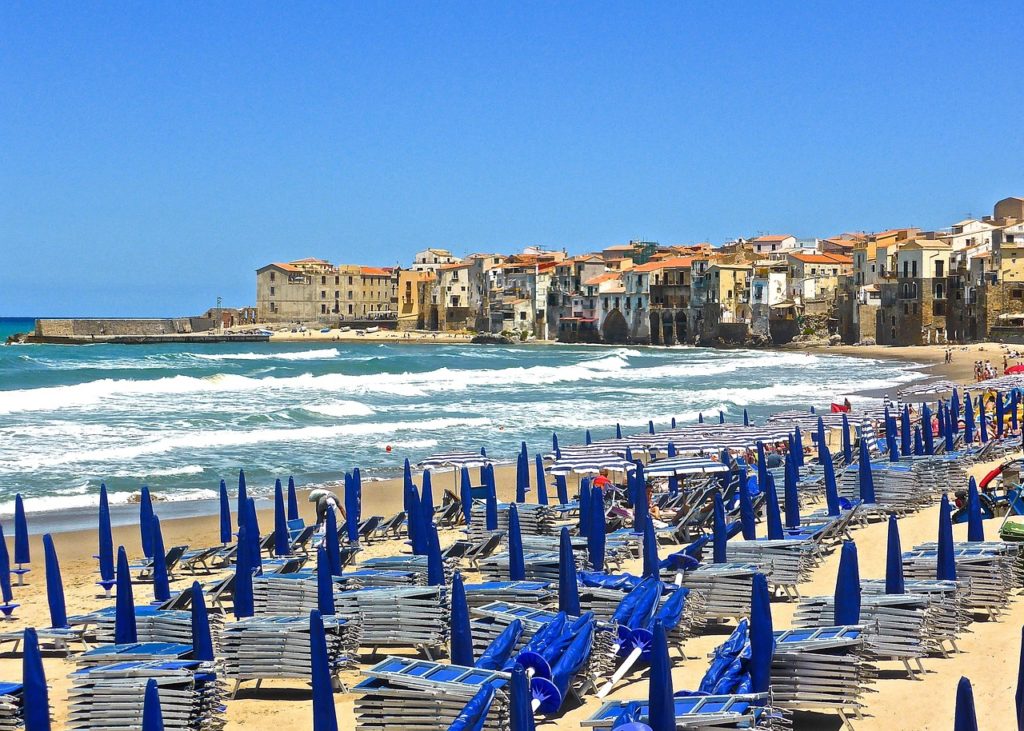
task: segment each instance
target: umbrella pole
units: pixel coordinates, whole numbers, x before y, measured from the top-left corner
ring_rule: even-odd
[[[634,648],[604,686],[597,693],[597,698],[602,699],[610,693],[616,683],[620,681],[632,667],[640,657],[642,653],[641,648]]]

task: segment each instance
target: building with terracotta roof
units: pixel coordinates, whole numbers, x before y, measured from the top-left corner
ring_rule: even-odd
[[[442,265],[454,263],[458,261],[458,257],[454,256],[450,250],[439,248],[428,248],[415,254],[414,258],[414,262],[411,268],[418,271],[436,271]]]
[[[853,265],[851,257],[830,253],[812,254],[799,252],[787,254],[786,262],[789,272],[788,295],[798,307],[813,301],[832,301],[839,283],[839,277],[851,274]]]
[[[787,234],[780,235],[762,235],[749,240],[749,243],[755,256],[759,258],[784,256],[787,251],[797,248],[797,237]]]
[[[393,322],[397,312],[397,277],[393,269],[350,265],[334,265],[319,258],[307,258],[285,263],[272,263],[257,270],[256,312],[260,323],[293,323],[335,325],[347,321],[370,321]]]

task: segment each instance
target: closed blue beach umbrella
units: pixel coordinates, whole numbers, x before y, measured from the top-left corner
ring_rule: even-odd
[[[588,552],[592,570],[597,571],[603,571],[606,537],[605,517],[603,495],[600,489],[591,490],[590,501],[590,524],[588,536]]]
[[[570,616],[577,616],[581,615],[577,572],[574,553],[568,528],[564,526],[560,530],[559,560],[558,609]]]
[[[527,489],[526,482],[526,477],[529,467],[528,463],[526,462],[522,453],[517,455],[516,468],[515,488],[516,488],[515,502],[520,503],[525,502]]]
[[[58,628],[65,628],[69,626],[68,622],[63,584],[57,554],[50,534],[45,534],[42,539],[44,551],[46,585],[47,593],[47,598],[51,620],[51,627]]]
[[[794,431],[793,443],[794,445],[794,463],[797,468],[804,466],[805,462],[804,457],[804,448],[801,430],[799,426],[797,426]]]
[[[777,490],[773,476],[770,473],[767,478],[767,485],[765,491],[765,502],[767,533],[768,540],[782,540],[784,536],[782,520],[778,500]]]
[[[313,731],[338,731],[337,717],[333,697],[332,675],[329,663],[325,629],[320,611],[314,610],[310,614],[309,622],[310,644],[310,658],[313,714]]]
[[[239,531],[246,519],[246,504],[248,499],[244,469],[239,469],[238,483],[237,506],[236,511]]]
[[[719,410],[718,415],[719,413],[719,421],[720,425],[725,423],[725,419],[723,411]]]
[[[863,503],[870,505],[875,503],[875,496],[872,469],[866,441],[862,438],[860,441],[860,454],[858,466],[859,492],[860,497]]]
[[[652,518],[648,517],[646,520],[643,532],[643,536],[642,557],[643,561],[642,568],[642,575],[645,577],[657,577],[660,573],[660,560],[658,555],[657,540]]]
[[[847,465],[853,462],[852,444],[850,430],[847,416],[845,412],[842,415],[842,445],[844,461]]]
[[[667,456],[670,458],[676,457],[677,453],[676,447],[674,441],[669,441],[667,447]]]
[[[800,523],[799,500],[796,479],[797,469],[795,463],[787,456],[788,465],[785,473],[784,496],[786,527],[790,529],[798,528]]]
[[[485,506],[485,529],[492,532],[498,530],[497,503],[496,490],[493,466],[487,465],[485,473],[485,483],[487,488]]]
[[[347,472],[344,484],[344,496],[346,516],[346,525],[349,543],[357,543],[359,539],[359,525],[361,521],[361,476],[357,468],[350,476]],[[425,485],[427,480],[427,476],[425,472]]]
[[[28,628],[24,630],[23,647],[22,677],[23,693],[22,702],[24,731],[50,731],[50,711],[47,684],[37,634],[35,628]]]
[[[771,682],[771,665],[774,652],[774,640],[769,592],[766,577],[760,573],[756,573],[752,581],[751,612],[749,627],[751,693],[765,693],[769,691]]]
[[[636,469],[633,474],[634,496],[633,527],[633,533],[641,533],[648,518],[649,514],[649,510],[643,464],[635,461]]]
[[[452,664],[469,667],[473,667],[473,642],[468,605],[465,590],[461,573],[457,571],[454,575],[452,585],[450,621],[451,625],[450,646],[450,659]]]
[[[972,476],[969,480],[968,490],[967,513],[967,530],[969,542],[981,542],[985,540],[984,534],[983,519],[978,488],[975,478]]]
[[[23,500],[20,493],[15,495],[14,534],[14,561],[19,568],[31,563],[30,554],[27,520]]]
[[[150,491],[146,485],[141,488],[140,511],[140,530],[143,553],[146,558],[152,558],[154,548],[152,530],[154,513]]]
[[[649,692],[648,700],[649,706],[648,723],[652,731],[675,731],[676,725],[673,683],[671,674],[672,668],[665,628],[661,620],[655,620],[653,628],[653,639],[650,655]]]
[[[901,456],[900,447],[896,437],[896,434],[894,430],[893,432],[887,432],[886,439],[888,446],[889,462],[898,462]]]
[[[115,576],[113,544],[111,522],[107,491],[105,484],[101,484],[100,490],[98,524],[98,555],[101,583],[114,581]],[[108,589],[111,584],[106,583],[104,587]]]
[[[713,500],[713,534],[712,538],[713,556],[713,563],[717,564],[726,563],[726,545],[728,538],[728,529],[726,523],[723,499],[721,493],[716,490]]]
[[[464,522],[467,526],[471,525],[472,519],[472,485],[470,472],[468,467],[462,467],[460,478],[460,499]]]
[[[555,454],[557,458],[561,458],[561,453],[559,447],[558,441],[557,434],[553,432],[552,435],[552,450]]]
[[[932,414],[930,409],[927,404],[922,405],[921,427],[921,431],[923,439],[924,454],[929,455],[934,455],[934,434],[932,424]]]
[[[279,478],[275,483],[274,516],[274,553],[278,556],[286,556],[290,551],[290,537],[287,520],[287,515],[284,492]]]
[[[590,518],[591,496],[590,478],[585,478],[580,481],[579,500],[579,507],[578,516],[579,520],[578,529],[578,534],[582,536],[589,535],[591,524]]]
[[[743,424],[746,428],[750,425],[748,412],[747,408],[743,408]]]
[[[147,682],[145,690],[141,725],[142,731],[164,731],[164,726],[163,717],[157,684],[155,679],[150,678]]]
[[[300,516],[295,484],[293,476],[289,476],[287,486],[287,518],[289,521],[300,520]]]
[[[1020,394],[1015,390],[1011,393],[1010,414],[1010,422],[1011,430],[1016,431],[1018,428],[1018,407],[1020,403]]]
[[[261,539],[261,534],[258,522],[258,518],[254,498],[247,498],[246,504],[247,508],[247,513],[248,543],[250,554],[250,567],[256,574],[261,573],[262,562],[260,545]]]
[[[421,525],[430,526],[434,521],[435,507],[432,492],[432,480],[430,470],[422,472],[422,483],[420,495]]]
[[[191,623],[193,642],[193,659],[202,662],[209,662],[214,660],[214,652],[208,612],[202,588],[198,581],[194,581],[192,587],[191,616]]]
[[[585,433],[585,444],[587,445],[591,445],[592,443],[592,438],[591,433],[589,429],[587,429]]]
[[[969,444],[974,442],[975,421],[972,401],[969,394],[965,394],[964,407],[964,443]]]
[[[698,423],[703,424],[704,422],[703,413],[699,411],[698,418]]]
[[[127,556],[123,546],[119,546],[117,562],[117,584],[115,602],[115,627],[114,640],[115,644],[130,644],[138,641],[136,618],[131,576]]]
[[[166,560],[166,555],[159,518],[154,515],[153,520],[153,567],[152,572],[154,600],[161,603],[170,599],[170,588]]]
[[[548,496],[542,454],[535,454],[535,474],[537,489],[537,502],[541,505],[548,505]]]
[[[830,451],[826,449],[824,455],[823,469],[824,477],[824,489],[827,513],[828,516],[839,516],[841,512],[839,497],[834,464]]]
[[[951,397],[949,406],[953,418],[951,422],[955,425],[960,419],[960,408],[961,404],[958,389],[954,387]],[[956,431],[958,427],[954,426],[954,431]]]
[[[567,505],[570,501],[568,491],[567,481],[565,475],[556,475],[554,478],[556,491],[560,505]]]
[[[535,731],[535,721],[533,716],[532,699],[529,680],[523,667],[517,664],[512,671],[510,689],[510,702],[509,706],[510,720],[509,731]]]
[[[921,456],[925,454],[925,450],[920,426],[916,425],[912,428],[914,429],[913,440],[913,454],[916,456]]]
[[[437,533],[436,527],[431,525],[428,531],[427,574],[427,583],[431,586],[445,586],[444,564]]]
[[[5,616],[9,616],[17,605],[12,605],[13,597],[10,570],[10,559],[5,537],[3,531],[2,526],[0,526],[0,590],[4,603],[0,610],[4,612]]]
[[[328,509],[326,514],[325,525],[325,531],[323,542],[326,550],[332,576],[342,576],[339,539],[337,529],[337,519],[334,510]]]
[[[900,450],[902,454],[910,454],[912,450],[912,429],[909,409],[909,405],[905,404],[902,412],[900,416],[901,420],[900,437]]]
[[[515,504],[510,504],[508,514],[508,539],[509,561],[509,580],[514,581],[522,581],[526,579],[525,562],[518,510]]]
[[[995,402],[996,435],[1001,438],[1004,432],[1004,402],[1001,392],[997,392]]]
[[[246,525],[242,525],[238,534],[239,548],[236,557],[236,574],[233,601],[233,610],[236,620],[254,616],[253,581],[253,571],[250,553],[247,549],[247,533],[248,529]]]
[[[816,436],[815,440],[817,449],[819,463],[823,464],[824,462],[825,454],[829,451],[828,449],[823,420],[819,415],[816,428]]]
[[[988,439],[987,417],[984,399],[983,397],[979,396],[977,400],[979,421],[979,425],[980,439],[982,444],[987,443]]]
[[[858,556],[856,546],[853,541],[844,541],[841,550],[841,554],[834,597],[834,624],[838,626],[847,625],[855,625],[859,623],[861,607],[861,591]]]
[[[970,681],[965,677],[961,677],[958,683],[956,694],[955,714],[953,727],[954,731],[978,731],[973,691]]]
[[[955,581],[957,577],[955,558],[950,505],[947,495],[943,493],[940,504],[937,550],[937,560],[936,579],[942,581]]]
[[[232,537],[232,522],[229,499],[226,486],[225,481],[221,479],[220,483],[219,494],[220,520],[220,540],[223,545],[230,544]]]
[[[763,442],[759,440],[756,445],[757,449],[757,478],[759,489],[763,490],[767,482],[768,471]]]
[[[648,428],[649,434],[656,434],[654,425],[653,420],[649,420],[648,424]]]
[[[317,549],[317,560],[316,567],[317,575],[318,609],[322,616],[334,616],[336,612],[334,596],[334,583],[329,560],[327,553],[322,545]]]
[[[622,436],[622,431],[620,423],[616,423],[616,436],[615,438],[620,441],[623,437]]]
[[[895,514],[890,514],[888,524],[885,585],[885,594],[905,594],[905,584],[902,560],[902,551],[897,519]]]
[[[946,412],[946,429],[944,434],[945,448],[947,452],[952,452],[954,445],[955,427],[951,425],[950,413],[947,407]]]
[[[482,731],[495,695],[494,687],[489,684],[484,684],[463,708],[449,727],[448,731]]]
[[[745,540],[756,540],[756,535],[755,518],[749,492],[746,486],[740,485],[739,492],[740,520],[741,524],[742,534]]]

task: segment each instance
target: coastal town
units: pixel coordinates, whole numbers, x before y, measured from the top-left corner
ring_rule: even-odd
[[[431,247],[418,252],[408,267],[376,267],[333,263],[316,257],[270,264],[257,269],[256,307],[207,313],[229,326],[256,324],[273,329],[392,330],[401,333],[437,333],[493,336],[518,341],[547,341],[622,344],[779,345],[802,339],[840,343],[902,346],[987,341],[1024,343],[1024,197],[1009,197],[995,203],[992,215],[960,220],[939,231],[906,226],[873,233],[849,232],[806,240],[784,233],[739,238],[722,244],[665,245],[639,240],[579,255],[533,246],[514,254],[475,253],[459,258],[448,249]]]

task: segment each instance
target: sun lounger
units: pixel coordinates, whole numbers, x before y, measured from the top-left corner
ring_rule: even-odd
[[[338,593],[335,600],[337,616],[361,623],[360,647],[374,650],[381,647],[410,648],[419,649],[430,655],[447,647],[450,630],[450,611],[447,605],[447,591],[441,586],[419,586],[394,588],[368,588]]]
[[[694,731],[740,729],[744,731],[764,731],[783,727],[774,725],[776,712],[768,704],[768,694],[754,695],[712,695],[674,698],[676,728],[686,731]],[[649,714],[647,700],[631,701],[605,701],[601,707],[590,716],[580,722],[581,726],[599,731],[613,731],[616,719],[626,712],[631,712],[642,721],[647,721]]]
[[[136,642],[136,643],[105,645],[94,647],[74,657],[76,664],[80,667],[92,667],[100,665],[109,665],[124,662],[146,662],[188,659],[194,649],[191,644],[160,642]]]
[[[174,570],[188,549],[188,546],[174,546],[166,551],[165,556],[165,563],[167,574],[169,579],[173,580],[173,576]],[[152,581],[153,565],[152,558],[144,562],[131,565],[130,570],[138,572],[134,580],[142,582]]]
[[[179,563],[182,569],[192,575],[196,575],[200,569],[206,574],[211,574],[213,567],[213,563],[218,555],[223,549],[215,546],[197,550],[187,551],[181,556]]]

